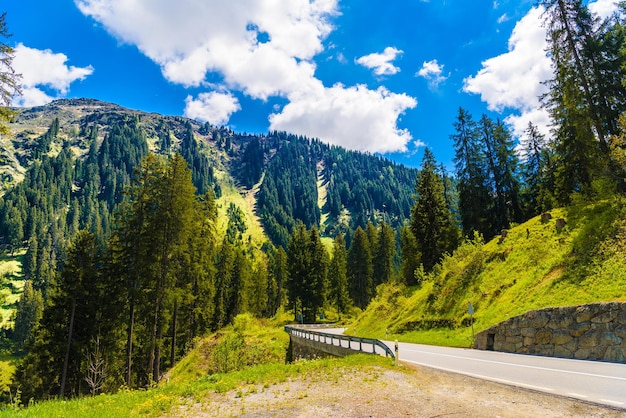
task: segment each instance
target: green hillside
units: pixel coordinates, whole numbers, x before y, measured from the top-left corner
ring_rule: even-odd
[[[540,215],[510,229],[502,241],[498,237],[485,244],[480,239],[463,244],[430,273],[422,276],[420,286],[409,288],[390,284],[379,289],[379,294],[358,319],[350,331],[382,339],[389,331],[392,337],[407,341],[460,346],[470,346],[472,339],[468,310],[470,301],[474,308],[474,330],[478,332],[504,320],[527,311],[546,307],[574,305],[602,301],[626,300],[626,202],[623,196],[551,211],[552,219],[542,224]],[[567,221],[562,231],[556,231],[556,221],[559,217]]]

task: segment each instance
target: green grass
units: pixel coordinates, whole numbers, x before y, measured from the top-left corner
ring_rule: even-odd
[[[176,416],[177,407],[196,404],[207,404],[211,394],[233,391],[239,396],[269,388],[273,385],[294,379],[316,380],[319,375],[339,377],[348,368],[367,370],[374,367],[393,367],[390,358],[362,354],[340,358],[328,358],[311,361],[307,360],[286,365],[284,360],[289,337],[282,329],[282,318],[272,323],[256,320],[244,315],[237,318],[235,325],[215,335],[209,337],[195,348],[189,356],[179,363],[160,386],[146,390],[123,390],[117,393],[70,400],[52,400],[35,403],[23,409],[9,404],[0,413],[0,417],[101,417],[105,418],[130,417]],[[214,372],[217,365],[213,363],[212,354],[219,351],[220,346],[237,333],[243,334],[246,345],[234,354],[245,357],[262,346],[264,355],[253,359],[256,365],[242,365],[242,369],[225,372]]]
[[[537,217],[510,229],[507,238],[501,243],[496,239],[484,244],[479,242],[463,244],[451,257],[447,257],[435,271],[425,276],[422,286],[410,289],[396,285],[388,285],[380,289],[377,297],[354,323],[359,334],[384,339],[387,331],[402,341],[466,347],[472,343],[472,337],[468,309],[469,301],[474,305],[475,332],[480,331],[511,317],[528,311],[547,307],[575,305],[603,301],[626,300],[626,212],[624,199],[616,198],[589,204],[551,211],[553,219],[545,224]],[[556,218],[565,218],[568,224],[561,232],[555,231]]]
[[[207,402],[206,398],[212,393],[223,393],[235,390],[241,395],[258,391],[257,385],[268,388],[275,384],[294,378],[310,380],[320,374],[331,376],[345,372],[345,368],[356,368],[366,370],[376,367],[392,368],[392,360],[382,357],[361,354],[349,356],[342,359],[330,358],[311,361],[302,361],[291,364],[264,364],[231,373],[207,375],[192,381],[186,382],[165,384],[153,389],[140,391],[122,391],[113,395],[103,395],[71,400],[52,400],[33,404],[25,408],[14,408],[10,405],[0,412],[0,417],[91,417],[96,418],[137,417],[176,416],[176,407]]]
[[[12,327],[12,319],[16,309],[16,304],[23,290],[24,284],[21,269],[22,258],[25,252],[23,250],[12,255],[0,254],[0,328],[8,328]]]
[[[8,394],[9,388],[13,374],[15,370],[17,362],[19,361],[19,357],[9,354],[2,352],[0,355],[0,396]]]

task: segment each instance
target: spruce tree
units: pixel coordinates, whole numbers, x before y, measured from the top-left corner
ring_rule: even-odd
[[[416,180],[416,200],[413,208],[411,222],[411,231],[416,240],[421,255],[420,261],[426,272],[430,271],[442,258],[445,253],[451,253],[458,244],[458,231],[452,220],[452,215],[445,200],[443,193],[443,181],[437,171],[437,166],[434,156],[430,150],[426,147],[421,167]]]
[[[476,124],[469,113],[461,107],[454,126],[456,133],[450,136],[454,143],[455,153],[454,159],[458,184],[460,216],[464,234],[469,237],[476,231],[484,235],[489,235],[490,231],[489,224],[489,215],[491,208],[491,198],[486,183],[486,173],[484,156],[478,140],[479,138]]]
[[[305,225],[300,222],[294,230],[291,236],[287,250],[287,261],[288,279],[286,289],[289,302],[294,314],[294,319],[298,320],[299,311],[305,291],[304,287],[306,279],[309,273],[310,261],[311,256],[309,250],[309,237]]]
[[[44,306],[43,302],[43,298],[40,291],[34,289],[30,280],[26,280],[24,284],[24,288],[17,305],[14,329],[12,338],[20,351],[34,341],[35,329],[39,322],[42,316]]]
[[[5,40],[11,37],[6,20],[6,12],[0,15],[0,38],[4,38],[0,43],[0,62],[2,66],[2,71],[0,71],[0,133],[5,135],[9,133],[9,129],[6,124],[14,116],[15,112],[9,107],[14,96],[21,94],[20,81],[21,75],[15,72],[13,65],[13,60],[15,55],[14,48],[7,44]]]
[[[347,252],[344,239],[343,234],[338,234],[335,238],[333,244],[332,257],[330,261],[328,273],[329,283],[329,292],[328,297],[329,303],[336,308],[340,318],[342,313],[346,313],[351,304],[350,296],[348,291],[347,270]]]
[[[362,309],[366,308],[373,296],[373,281],[372,277],[373,271],[372,258],[370,246],[366,233],[361,227],[357,227],[348,253],[347,265],[348,277],[348,285],[350,296],[356,306]]]
[[[378,228],[378,238],[373,256],[373,282],[374,290],[379,284],[391,282],[394,272],[394,266],[393,262],[396,254],[396,244],[395,231],[390,225],[383,221],[382,221]]]
[[[419,268],[421,256],[416,238],[411,229],[410,225],[406,225],[402,227],[400,234],[401,254],[402,262],[400,272],[402,282],[408,286],[413,286],[419,284],[416,278],[415,271]]]

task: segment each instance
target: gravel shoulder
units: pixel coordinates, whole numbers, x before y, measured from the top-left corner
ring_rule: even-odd
[[[434,417],[626,417],[626,411],[608,408],[576,400],[532,391],[420,366],[402,364],[397,368],[392,369],[376,366],[365,368],[338,368],[330,375],[319,372],[311,373],[273,385],[247,385],[237,390],[219,394],[213,393],[199,402],[191,403],[172,411],[172,416],[201,417]]]

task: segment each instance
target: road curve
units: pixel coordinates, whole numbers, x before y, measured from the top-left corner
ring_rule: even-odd
[[[405,343],[398,343],[400,361],[439,369],[506,384],[619,408],[626,409],[626,364],[579,360],[516,354]],[[384,341],[387,346],[394,350],[394,342]],[[332,333],[342,333],[344,330],[337,330]]]

